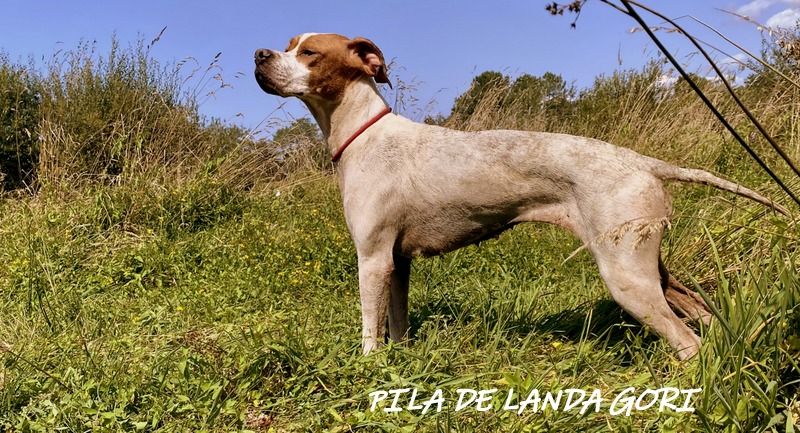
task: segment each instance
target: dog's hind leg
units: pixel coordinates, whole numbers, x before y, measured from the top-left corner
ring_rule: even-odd
[[[591,248],[599,267],[600,273],[615,301],[626,311],[641,323],[651,329],[666,340],[682,360],[690,358],[699,351],[700,339],[672,310],[668,304],[661,287],[658,266],[658,258],[661,232],[651,234],[650,238],[643,240],[637,239],[637,233],[629,232],[617,242],[604,242]]]
[[[659,271],[662,289],[665,297],[671,308],[677,313],[682,316],[702,323],[706,326],[710,325],[712,315],[708,306],[702,297],[697,293],[689,289],[670,274],[660,257],[659,258]]]
[[[689,359],[699,351],[700,339],[671,309],[662,290],[659,268],[660,247],[666,219],[671,212],[668,194],[659,181],[649,176],[638,173],[619,180],[612,189],[607,189],[602,200],[593,200],[594,196],[586,195],[587,200],[579,204],[583,223],[582,228],[591,240],[588,245],[598,265],[600,273],[614,300],[638,321],[665,339],[677,353],[680,359]]]
[[[394,269],[391,276],[390,297],[390,301],[388,313],[389,333],[391,339],[396,342],[402,341],[407,336],[408,328],[408,299],[411,259],[395,254],[394,261]]]

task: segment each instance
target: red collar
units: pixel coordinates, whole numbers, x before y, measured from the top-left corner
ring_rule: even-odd
[[[371,126],[383,117],[388,114],[392,111],[390,107],[386,106],[383,110],[364,124],[341,145],[334,154],[331,159],[332,162],[337,162],[346,148],[361,134],[367,130]]]

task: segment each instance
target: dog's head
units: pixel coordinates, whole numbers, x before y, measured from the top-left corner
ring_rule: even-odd
[[[373,42],[365,38],[359,37],[352,39],[336,34],[323,34],[305,33],[291,39],[287,47],[283,52],[267,49],[258,49],[255,53],[255,77],[259,85],[265,92],[285,97],[295,96],[305,100],[321,99],[327,101],[338,101],[349,83],[365,75],[372,77],[379,83],[389,83],[386,66],[382,52]]]

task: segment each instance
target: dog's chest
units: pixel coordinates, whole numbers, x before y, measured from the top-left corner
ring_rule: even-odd
[[[504,231],[512,227],[511,217],[503,215],[474,215],[470,218],[463,218],[452,214],[451,218],[410,219],[410,224],[403,228],[398,235],[397,244],[402,254],[408,257],[439,255],[498,236]]]

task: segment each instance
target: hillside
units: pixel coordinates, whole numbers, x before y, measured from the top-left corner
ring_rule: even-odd
[[[0,165],[4,190],[0,204],[0,376],[0,430],[17,431],[382,431],[496,432],[513,431],[783,431],[800,420],[800,240],[796,222],[774,214],[746,200],[702,186],[671,185],[676,212],[662,248],[666,262],[681,280],[704,293],[714,304],[716,318],[704,335],[702,355],[686,364],[612,302],[590,257],[567,232],[544,225],[522,225],[494,240],[437,258],[413,262],[410,302],[412,343],[392,345],[367,358],[361,356],[356,258],[344,221],[335,180],[316,131],[303,121],[278,133],[272,141],[255,141],[241,128],[203,119],[198,113],[198,93],[185,88],[181,72],[154,62],[145,46],[115,49],[101,57],[80,46],[67,61],[34,67],[0,61]],[[456,102],[452,113],[426,121],[464,130],[503,128],[556,131],[594,137],[684,166],[704,168],[758,190],[790,207],[791,203],[721,127],[681,81],[666,89],[656,83],[665,72],[656,61],[644,68],[599,77],[589,89],[573,89],[558,75],[508,77],[496,72],[483,72]],[[417,388],[428,397],[437,389],[598,389],[610,397],[628,388],[703,388],[692,413],[644,411],[614,418],[610,413],[477,411],[446,408],[438,414],[370,412],[369,393],[377,389]],[[738,91],[795,160],[800,160],[800,91],[767,70],[757,70]],[[736,111],[715,82],[703,86],[746,136],[754,129]],[[773,52],[769,61],[798,80],[797,62]],[[781,176],[792,178],[763,141],[754,144]]]

